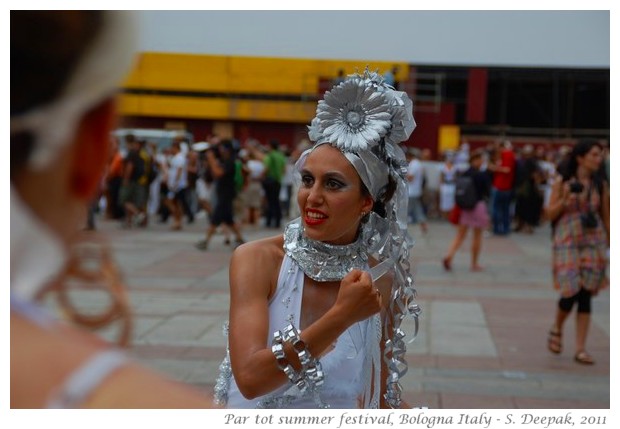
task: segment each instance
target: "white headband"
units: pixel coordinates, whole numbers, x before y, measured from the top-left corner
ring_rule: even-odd
[[[369,151],[361,151],[357,153],[341,151],[346,159],[352,164],[366,188],[371,195],[374,201],[378,200],[388,183],[389,170],[386,166],[384,161],[381,160]],[[329,143],[319,143],[308,149],[303,152],[296,164],[296,171],[300,172],[305,162],[308,155],[318,147]]]
[[[130,68],[136,52],[136,23],[132,13],[124,11],[103,11],[104,21],[102,31],[93,42],[93,45],[78,65],[62,92],[61,96],[48,105],[36,107],[29,111],[11,118],[11,134],[27,131],[33,133],[35,144],[34,149],[28,162],[29,167],[39,169],[47,167],[54,159],[59,149],[70,141],[83,114],[89,109],[113,93]]]

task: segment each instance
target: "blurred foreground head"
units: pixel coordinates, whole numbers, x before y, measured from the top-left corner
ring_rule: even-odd
[[[10,109],[11,213],[11,289],[33,288],[41,284],[43,273],[50,276],[63,265],[67,245],[83,223],[84,208],[99,186],[109,151],[110,132],[116,122],[115,96],[118,86],[129,70],[134,56],[135,32],[132,15],[126,12],[108,11],[11,11],[11,105]]]

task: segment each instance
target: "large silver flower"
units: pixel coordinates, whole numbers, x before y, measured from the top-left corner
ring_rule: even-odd
[[[339,148],[346,151],[353,151],[364,150],[376,143],[387,134],[392,125],[391,119],[390,104],[380,87],[368,84],[362,76],[354,76],[324,94],[324,100],[319,101],[317,108],[317,115],[311,127],[311,135],[320,136],[321,143],[327,141]]]
[[[309,136],[312,141],[319,143],[328,142],[344,151],[356,151],[365,150],[375,145],[384,137],[387,143],[396,144],[407,139],[415,127],[415,123],[412,113],[412,102],[404,92],[396,91],[390,86],[383,82],[383,77],[366,69],[363,75],[356,74],[348,77],[345,81],[326,93],[323,100],[319,101],[316,112],[316,116],[309,127]]]

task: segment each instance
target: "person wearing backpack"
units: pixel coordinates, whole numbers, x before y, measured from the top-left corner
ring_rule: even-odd
[[[473,176],[465,173],[462,174],[456,177],[455,190],[455,204],[462,210],[473,210],[480,199],[475,185]]]
[[[447,254],[442,261],[445,271],[451,271],[453,257],[465,239],[469,229],[473,229],[473,235],[471,251],[471,271],[479,271],[483,269],[478,263],[480,253],[482,245],[482,234],[489,224],[489,217],[485,201],[489,194],[489,183],[486,174],[480,170],[483,160],[484,151],[480,149],[473,152],[470,156],[470,168],[456,178],[455,203],[461,210],[457,232],[450,246]]]

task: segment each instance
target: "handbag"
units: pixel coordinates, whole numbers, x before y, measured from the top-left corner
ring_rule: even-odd
[[[461,212],[461,208],[457,205],[455,204],[449,214],[448,219],[450,223],[454,225],[458,225],[459,223]]]

